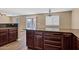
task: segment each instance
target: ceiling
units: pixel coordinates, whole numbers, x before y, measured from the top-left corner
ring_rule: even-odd
[[[0,8],[0,12],[7,15],[8,16],[13,16],[24,15],[33,14],[44,13],[48,13],[49,9],[50,8]],[[51,8],[52,13],[53,12],[57,12],[68,11],[72,10],[72,8]]]

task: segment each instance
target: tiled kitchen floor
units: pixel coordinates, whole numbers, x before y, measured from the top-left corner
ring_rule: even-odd
[[[25,31],[21,31],[18,41],[13,42],[0,47],[0,50],[27,50],[26,43],[26,32]]]
[[[0,50],[27,50],[27,49],[26,45],[25,47],[21,45],[19,41],[15,41],[15,42],[10,43],[0,47]]]

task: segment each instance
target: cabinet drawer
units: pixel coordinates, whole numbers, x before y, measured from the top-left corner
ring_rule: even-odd
[[[54,41],[44,40],[44,44],[48,44],[52,45],[61,46],[61,42],[59,41]]]
[[[44,37],[44,40],[56,41],[61,41],[61,37]]]
[[[71,33],[63,33],[64,38],[65,37],[68,37],[72,35]]]
[[[44,44],[44,49],[47,50],[60,50],[62,48],[60,46],[56,46],[47,44]]]
[[[40,31],[35,31],[35,34],[38,35],[42,35],[44,33]]]
[[[55,32],[44,32],[44,35],[49,36],[54,36],[52,35],[57,36],[63,35],[61,34],[63,33]]]
[[[7,33],[3,32],[5,33],[0,33],[0,37],[1,36],[9,34]]]
[[[7,32],[8,32],[8,29],[0,29],[0,33]]]

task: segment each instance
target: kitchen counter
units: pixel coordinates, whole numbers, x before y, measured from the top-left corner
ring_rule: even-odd
[[[34,31],[44,31],[55,32],[65,32],[72,33],[78,37],[79,39],[79,29],[58,29],[54,30],[44,29],[46,30],[42,29],[37,29]],[[26,28],[26,30],[27,30],[27,29]]]
[[[26,28],[26,36],[27,40],[26,38],[27,43],[25,44],[29,47],[28,48],[34,49],[38,49],[43,50],[41,49],[46,50],[75,50],[79,49],[79,38],[78,40],[79,36],[79,29],[59,29],[53,28],[55,29],[51,28],[53,29],[48,29],[42,30],[44,29],[31,30],[27,30]]]
[[[4,28],[0,28],[1,29],[19,29],[15,27],[6,27]]]

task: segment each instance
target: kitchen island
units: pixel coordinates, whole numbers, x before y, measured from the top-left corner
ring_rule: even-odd
[[[79,30],[77,29],[60,29],[56,30],[26,30],[26,43],[27,47],[31,49],[42,50],[78,50],[79,48]]]

